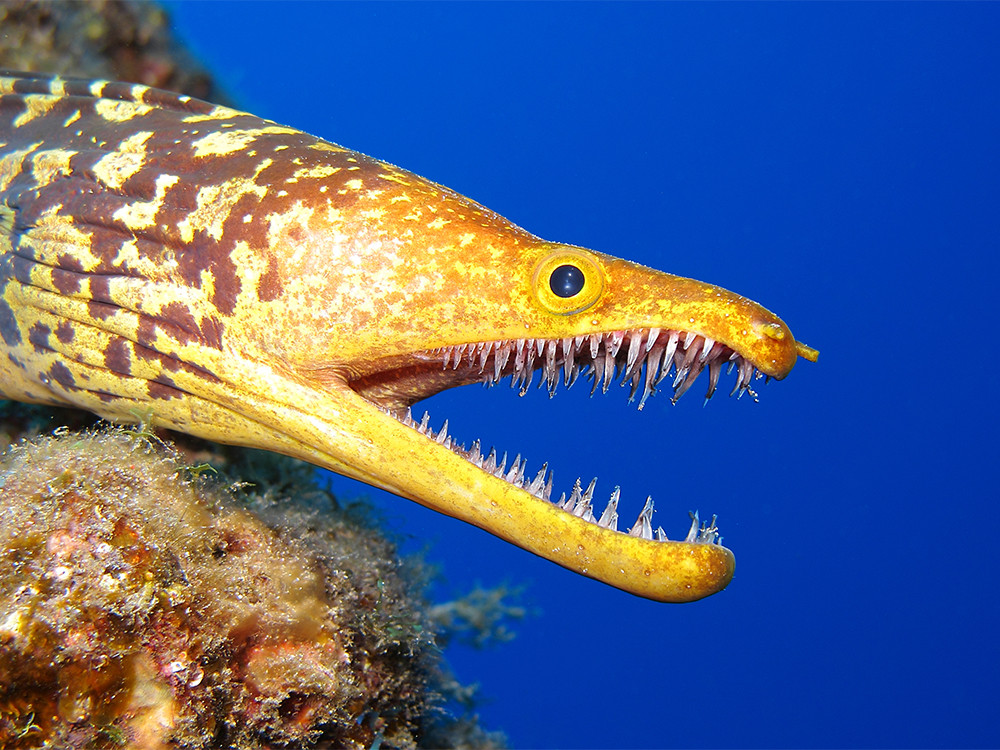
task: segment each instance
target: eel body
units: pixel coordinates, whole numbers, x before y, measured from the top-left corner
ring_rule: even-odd
[[[693,525],[685,541],[669,541],[651,526],[651,501],[632,525],[617,526],[617,491],[604,508],[579,483],[560,499],[545,468],[535,474],[519,459],[508,465],[474,443],[466,448],[409,416],[409,405],[448,387],[510,378],[524,388],[536,377],[550,389],[583,373],[600,388],[621,377],[641,403],[658,387],[673,387],[675,399],[704,371],[710,397],[726,367],[735,369],[735,393],[748,392],[755,376],[785,377],[798,357],[816,358],[775,315],[741,296],[698,281],[674,276],[578,247],[541,240],[462,195],[393,166],[253,115],[139,85],[0,73],[0,398],[84,408],[113,421],[143,421],[222,442],[278,451],[374,485],[470,523],[561,565],[641,596],[663,601],[691,601],[723,589],[733,575],[734,557],[718,543],[715,525]]]

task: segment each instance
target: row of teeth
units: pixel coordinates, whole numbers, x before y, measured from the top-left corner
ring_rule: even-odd
[[[429,426],[430,416],[426,411],[418,423],[408,409],[399,421],[456,453],[481,469],[547,502],[551,502],[552,474],[545,463],[533,478],[526,474],[527,461],[517,455],[508,468],[506,451],[499,459],[494,447],[487,456],[482,453],[480,442],[476,440],[469,449],[455,442],[448,433],[448,423],[446,419],[440,431],[436,432]],[[593,495],[597,480],[593,479],[585,490],[582,486],[581,480],[577,479],[568,498],[564,492],[555,505],[568,513],[612,531],[618,531],[618,506],[621,492],[617,486],[612,493],[609,502],[600,516],[596,516],[593,509]],[[649,496],[636,521],[625,533],[648,540],[667,541],[667,536],[661,526],[654,531],[652,526],[653,500]],[[691,525],[684,541],[694,543],[717,543],[721,542],[714,515],[710,524],[701,523],[696,511],[691,515]]]
[[[751,380],[762,377],[761,373],[748,361],[726,345],[695,333],[653,328],[590,334],[560,339],[524,339],[492,341],[438,348],[430,354],[442,357],[444,369],[477,368],[485,384],[492,385],[511,375],[511,387],[519,387],[522,395],[529,389],[536,369],[541,371],[539,386],[544,382],[551,397],[555,392],[562,374],[563,383],[569,388],[582,373],[592,379],[592,394],[600,384],[603,393],[620,376],[622,385],[630,384],[630,403],[642,388],[638,409],[642,409],[647,399],[672,372],[673,404],[687,391],[702,372],[707,369],[709,381],[705,402],[715,393],[723,366],[727,367],[727,374],[737,369],[736,383],[730,395],[749,393],[756,401],[757,395],[750,387]]]

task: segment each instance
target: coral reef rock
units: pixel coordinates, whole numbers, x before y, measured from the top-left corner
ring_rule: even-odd
[[[177,454],[149,436],[116,428],[18,442],[0,457],[0,748],[414,747],[421,743],[452,744],[442,729],[435,683],[442,675],[419,587],[411,583],[392,546],[321,490],[297,504],[270,492],[241,494],[181,463]],[[488,746],[501,742],[464,722],[453,723],[471,745]]]
[[[130,81],[181,92],[221,103],[229,102],[215,85],[212,77],[172,35],[167,11],[159,3],[128,0],[80,0],[73,2],[46,0],[0,0],[0,69],[55,73],[70,76]]]

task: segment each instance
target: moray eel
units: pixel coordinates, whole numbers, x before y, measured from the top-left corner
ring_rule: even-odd
[[[509,463],[474,443],[467,447],[409,414],[412,403],[452,386],[510,378],[522,390],[538,377],[550,391],[585,374],[601,389],[620,377],[641,405],[665,379],[677,399],[704,370],[711,397],[725,368],[735,369],[735,393],[750,393],[754,377],[785,377],[799,357],[815,360],[815,351],[796,341],[783,321],[753,302],[712,285],[660,272],[586,249],[542,240],[460,194],[391,165],[250,114],[135,84],[0,73],[0,396],[21,401],[80,407],[117,422],[143,421],[217,441],[277,451],[379,487],[479,527],[555,563],[637,595],[661,601],[693,601],[725,588],[734,571],[734,555],[719,543],[715,524],[693,522],[686,540],[670,541],[651,524],[652,500],[629,528],[617,528],[618,491],[603,510],[594,506],[592,483],[555,498],[548,468],[529,473],[520,457]]]

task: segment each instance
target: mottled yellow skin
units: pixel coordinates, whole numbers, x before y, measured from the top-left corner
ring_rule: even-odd
[[[664,601],[692,601],[724,588],[733,574],[733,555],[720,545],[646,541],[581,520],[486,472],[385,413],[475,377],[443,369],[427,350],[473,342],[521,339],[557,339],[609,331],[652,328],[692,331],[728,345],[768,376],[784,377],[799,355],[816,358],[773,313],[728,291],[576,247],[543,241],[461,195],[393,166],[254,116],[138,85],[0,76],[0,397],[81,407],[118,422],[151,418],[153,423],[219,441],[278,451],[375,485],[471,523],[562,565],[636,594]],[[581,269],[586,285],[569,300],[555,296],[546,284],[551,268],[568,262]]]

